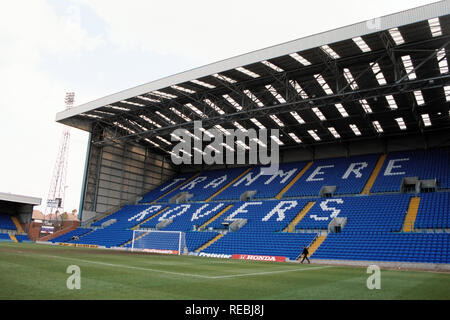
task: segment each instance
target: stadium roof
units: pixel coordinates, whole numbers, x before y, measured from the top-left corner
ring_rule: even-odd
[[[169,153],[173,146],[170,134],[177,128],[192,129],[194,120],[201,120],[204,128],[250,129],[267,128],[280,128],[282,147],[302,146],[406,134],[414,134],[450,128],[450,78],[447,55],[450,42],[450,1],[442,1],[292,41],[231,58],[171,76],[101,98],[57,114],[55,121],[94,133],[108,130],[108,135],[93,135],[92,143],[101,145],[123,141],[133,141]]]
[[[23,204],[36,205],[40,205],[41,203],[41,199],[39,198],[27,196],[17,195],[8,193],[4,193],[0,192],[0,201],[13,202]]]

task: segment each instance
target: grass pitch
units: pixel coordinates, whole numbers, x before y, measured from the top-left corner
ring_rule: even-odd
[[[260,262],[205,258],[186,256],[164,256],[95,249],[64,247],[26,243],[0,242],[0,299],[110,299],[219,300],[336,299],[450,299],[450,274],[418,271],[381,270],[381,290],[369,290],[366,286],[367,278],[371,275],[366,273],[366,268],[326,266],[321,265]],[[65,272],[70,265],[78,265],[81,271],[81,290],[69,290],[66,285],[67,279],[72,275]]]

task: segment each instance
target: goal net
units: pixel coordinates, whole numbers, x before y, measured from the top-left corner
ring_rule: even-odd
[[[133,237],[131,245],[131,250],[166,254],[176,254],[181,255],[187,249],[186,245],[185,232],[173,231],[145,230],[137,230],[133,230]]]

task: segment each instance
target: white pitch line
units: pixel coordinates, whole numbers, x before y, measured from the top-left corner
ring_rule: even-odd
[[[243,274],[229,275],[221,276],[217,276],[211,277],[215,279],[232,278],[236,277],[255,276],[262,275],[277,274],[281,273],[294,272],[312,270],[330,268],[333,266],[324,266],[322,267],[314,267],[293,269],[283,270],[273,271],[263,272],[249,273]]]
[[[139,270],[157,272],[167,274],[182,276],[186,276],[202,278],[208,278],[210,277],[196,274],[182,273],[163,270],[148,268],[134,266],[117,264],[108,263],[89,260],[80,259],[64,257],[48,255],[40,255],[58,259],[63,259],[81,262],[94,264],[107,266],[114,267],[125,268]]]
[[[96,261],[65,257],[59,256],[50,255],[42,254],[35,254],[35,256],[40,256],[52,258],[57,259],[61,259],[94,264],[112,267],[124,268],[138,270],[149,271],[166,274],[181,276],[186,276],[207,279],[219,279],[240,277],[265,275],[292,272],[305,271],[319,269],[332,268],[332,266],[328,266],[316,267],[292,269],[274,271],[260,272],[229,275],[214,276],[210,276],[195,274],[175,272],[163,270],[134,266],[117,264],[108,263]]]

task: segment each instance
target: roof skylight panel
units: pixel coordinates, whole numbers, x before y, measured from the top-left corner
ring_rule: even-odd
[[[213,74],[213,76],[223,81],[233,84],[237,82],[237,81],[229,77],[222,74]]]
[[[210,145],[209,145],[204,149],[208,148],[212,149],[215,153],[220,154],[221,154],[221,151],[217,150],[217,149]]]
[[[248,97],[260,107],[262,107],[265,105],[249,90],[247,89],[243,91]]]
[[[228,102],[229,103],[237,110],[239,111],[243,109],[241,105],[235,101],[232,97],[227,94],[223,95],[223,96]]]
[[[210,138],[214,138],[214,135],[204,128],[203,127],[199,129],[201,131],[206,135],[210,137]]]
[[[143,139],[148,142],[157,147],[160,147],[160,145],[147,138]],[[169,153],[171,153],[170,151]]]
[[[292,132],[287,134],[297,143],[302,143],[302,140],[294,133]]]
[[[115,110],[124,111],[130,111],[130,109],[129,108],[121,107],[113,105],[106,105],[108,106],[104,106]]]
[[[88,114],[84,113],[79,115],[84,116],[97,119],[101,119],[102,117],[98,115],[92,114]]]
[[[361,134],[360,130],[359,129],[356,124],[350,124],[349,126],[356,136],[360,136]]]
[[[442,34],[441,26],[438,17],[430,19],[428,21],[431,33],[433,37],[441,36]]]
[[[418,105],[420,106],[425,104],[425,103],[421,90],[415,90],[414,93],[415,98]]]
[[[165,115],[158,111],[155,111],[155,115],[156,114],[162,118],[167,122],[173,125],[177,124],[176,123]]]
[[[362,107],[366,114],[367,113],[371,113],[373,112],[371,108],[366,99],[362,99],[358,101],[360,102],[358,103],[360,103]]]
[[[277,72],[281,72],[285,71],[283,69],[268,61],[267,60],[263,60],[262,62],[261,60],[261,63],[274,70]]]
[[[305,122],[303,118],[295,111],[294,111],[290,112],[290,113],[299,124],[304,124]]]
[[[131,105],[136,106],[143,107],[146,105],[142,104],[133,102],[124,100],[121,100],[123,101],[119,101],[122,103]]]
[[[126,126],[125,126],[118,122],[113,122],[113,124],[117,126],[122,129],[123,129],[128,132],[132,134],[133,134],[137,133],[135,131],[131,129]]]
[[[237,122],[233,122],[233,125],[237,128],[243,132],[247,132],[248,130],[244,128],[241,124]]]
[[[238,140],[236,141],[236,145],[237,145],[243,149],[249,150],[251,148],[249,147],[245,144],[245,143],[240,140]]]
[[[304,66],[308,66],[311,65],[311,62],[297,53],[293,53],[289,55],[289,56],[293,58],[298,62]]]
[[[177,135],[172,132],[172,133],[169,134],[176,140],[184,143],[187,142],[180,136]]]
[[[373,72],[380,86],[381,85],[385,85],[387,82],[384,76],[378,63],[372,63],[371,66]]]
[[[178,110],[172,107],[170,107],[169,110],[170,110],[185,121],[187,122],[191,122],[192,120],[188,117],[182,113]]]
[[[171,88],[184,92],[190,94],[196,93],[196,91],[191,89],[187,88],[177,85],[172,85]]]
[[[430,126],[432,125],[431,122],[429,114],[423,114],[421,115],[424,125],[426,126]]]
[[[98,113],[104,115],[113,116],[116,114],[114,113],[105,111],[97,110],[92,110],[93,112]]]
[[[325,92],[328,96],[329,95],[333,94],[333,92],[326,81],[325,80],[322,75],[318,74],[317,74],[314,76],[319,84]]]
[[[405,42],[401,33],[398,28],[391,28],[393,29],[389,29],[388,31],[396,45],[400,45],[404,43],[406,43]]]
[[[268,146],[262,142],[262,141],[257,138],[252,138],[251,140],[256,142],[261,146],[265,148]]]
[[[233,148],[227,144],[223,142],[219,145],[221,145],[227,149],[233,152],[235,151],[234,148]]]
[[[318,107],[313,107],[312,110],[321,121],[325,121],[326,119],[326,118],[323,114]]]
[[[395,120],[398,124],[400,129],[403,130],[407,129],[406,125],[403,118],[401,117],[397,118]]]
[[[344,76],[349,84],[352,90],[357,90],[359,88],[353,76],[348,68],[344,68],[343,70]]]
[[[217,87],[213,85],[197,79],[189,81],[191,82],[201,86],[211,89],[213,89]]]
[[[249,76],[253,78],[257,78],[261,76],[260,75],[254,72],[243,67],[239,67],[234,70],[236,70]]]
[[[139,117],[149,123],[156,127],[161,128],[162,126],[158,123],[144,115],[140,115]]]
[[[193,111],[198,115],[203,118],[207,118],[207,116],[200,110],[196,107],[190,103],[188,103],[184,105],[189,108]]]
[[[214,127],[219,130],[225,135],[230,135],[231,133],[220,125],[215,125]]]
[[[192,157],[192,154],[183,149],[180,150],[180,151],[189,156]],[[201,149],[200,152],[202,152]],[[198,148],[197,150],[199,150]]]
[[[289,80],[290,85],[294,88],[299,95],[304,99],[308,99],[309,97],[308,95],[298,83],[297,81],[293,80]]]
[[[366,52],[370,52],[371,50],[369,46],[367,44],[362,38],[363,37],[356,37],[352,39],[356,45],[360,48],[361,51],[365,53]]]
[[[207,104],[214,110],[221,115],[225,114],[225,112],[223,110],[210,100],[208,99],[204,99],[203,101]]]
[[[275,115],[271,115],[269,116],[279,127],[283,127],[285,126],[283,122]]]
[[[284,144],[277,136],[273,135],[270,136],[273,141],[274,141],[279,145],[284,145]]]
[[[319,141],[322,139],[317,135],[316,130],[308,130],[308,133],[312,136],[315,141]]]
[[[340,134],[338,133],[334,127],[328,127],[328,129],[330,132],[334,137],[334,138],[338,139],[341,138]]]
[[[184,129],[184,132],[188,135],[195,139],[196,140],[201,140],[200,137],[198,137],[189,131],[190,130]],[[201,128],[200,130],[202,131]]]
[[[409,80],[413,80],[417,78],[415,73],[414,71],[414,67],[410,56],[408,55],[406,55],[401,57],[404,67],[408,75]]]
[[[178,155],[177,155],[172,151],[167,151],[168,154],[170,154],[175,157],[179,159],[180,159],[182,158]]]
[[[148,128],[147,128],[140,124],[134,121],[130,120],[128,120],[128,122],[135,126],[136,127],[137,127],[141,130],[145,132],[148,131]]]
[[[266,89],[276,98],[279,103],[286,103],[286,101],[277,91],[272,85],[265,85]]]
[[[378,133],[383,133],[384,131],[379,122],[380,121],[375,121],[377,120],[373,121],[372,122],[372,123],[375,129]]]
[[[339,103],[335,104],[335,106],[336,108],[343,117],[348,117],[349,115],[345,109],[342,104]]]
[[[155,91],[150,92],[149,94],[166,99],[172,99],[177,98],[177,96],[172,94],[167,93],[160,91],[155,90]]]
[[[156,136],[156,138],[162,141],[168,145],[172,145],[172,143],[162,137],[158,136]]]
[[[450,86],[444,86],[444,92],[446,99],[446,101],[450,101]]]
[[[333,59],[339,59],[340,57],[332,48],[327,45],[323,45],[322,47],[321,45],[321,49],[329,56]]]
[[[191,148],[195,151],[198,151],[196,152],[203,154],[201,155],[206,155],[205,151],[202,150],[196,147]]]
[[[443,48],[437,51],[437,59],[440,71],[441,74],[448,73],[449,71],[446,55],[445,48]]]
[[[137,96],[136,98],[146,101],[151,102],[159,103],[161,102],[160,100],[147,97],[143,96]]]
[[[257,126],[258,126],[259,129],[266,129],[266,127],[260,122],[255,118],[250,118],[250,122],[251,121]]]
[[[397,104],[393,96],[391,95],[389,95],[385,96],[385,97],[389,105],[390,109],[394,110],[399,108],[398,107]]]

